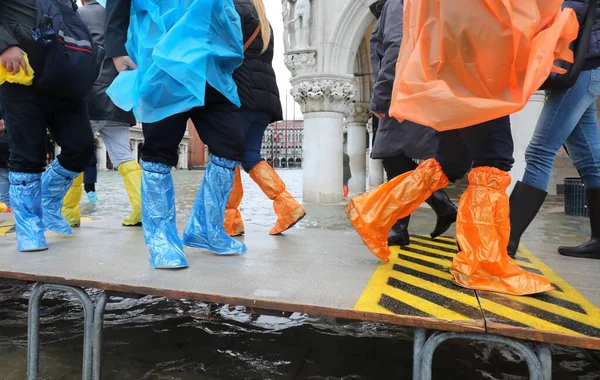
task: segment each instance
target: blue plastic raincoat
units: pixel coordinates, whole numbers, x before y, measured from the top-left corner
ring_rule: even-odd
[[[109,88],[107,92],[115,104],[125,110],[133,110],[138,121],[150,123],[204,105],[206,83],[208,83],[235,104],[240,105],[236,84],[232,78],[232,72],[244,62],[243,40],[240,19],[231,0],[133,0],[126,48],[131,58],[138,66],[137,70],[122,72]]]

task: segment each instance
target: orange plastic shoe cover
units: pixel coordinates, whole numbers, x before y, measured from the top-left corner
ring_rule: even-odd
[[[241,177],[241,171],[239,165],[236,169],[233,185],[226,206],[224,221],[224,228],[228,235],[233,237],[242,235],[245,233],[243,219],[239,210],[240,205],[243,197],[243,187]]]
[[[259,186],[268,198],[274,201],[274,211],[278,218],[275,226],[271,229],[270,234],[275,235],[282,233],[292,227],[306,215],[305,211],[301,204],[294,199],[293,196],[286,191],[285,183],[281,179],[274,169],[264,161],[262,161],[249,171],[251,177]]]
[[[436,191],[447,186],[449,182],[440,165],[435,159],[429,159],[418,166],[415,170],[400,175],[368,192],[350,200],[346,208],[346,212],[351,223],[372,253],[383,261],[388,262],[391,254],[387,243],[388,235],[392,227],[398,220],[411,214]]]
[[[556,60],[573,61],[573,54],[568,45],[578,36],[578,23],[575,13],[570,9],[560,10],[564,0],[404,0],[404,32],[398,61],[390,111],[390,115],[400,120],[408,120],[434,128],[440,131],[463,128],[517,112],[524,107],[533,93],[539,89],[551,72],[565,72],[553,65]]]
[[[450,269],[456,284],[469,289],[484,290],[515,295],[525,295],[539,293],[553,290],[550,281],[541,276],[527,272],[517,265],[508,255],[507,250],[510,234],[509,207],[509,198],[505,192],[511,181],[509,173],[490,167],[474,168],[469,175],[469,186],[460,201],[456,226],[456,236],[461,250],[455,258]]]

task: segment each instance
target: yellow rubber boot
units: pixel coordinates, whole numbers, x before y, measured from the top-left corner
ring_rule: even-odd
[[[0,213],[2,213],[8,210],[8,208],[6,204],[2,202],[0,202]]]
[[[244,224],[239,208],[243,195],[243,190],[240,166],[236,168],[233,185],[226,207],[224,219],[224,228],[228,235],[234,237],[244,235]]]
[[[249,173],[252,179],[258,184],[262,191],[266,194],[268,198],[274,201],[273,207],[278,218],[275,226],[271,229],[270,234],[275,235],[280,234],[294,226],[298,222],[306,215],[305,211],[301,204],[295,200],[291,194],[287,191],[284,183],[274,169],[264,161],[262,161],[249,171]]]
[[[71,227],[79,227],[81,223],[80,220],[81,216],[81,212],[79,206],[83,192],[82,186],[83,184],[83,173],[80,173],[74,180],[71,187],[65,196],[63,201],[62,214]]]
[[[510,237],[509,200],[506,190],[512,181],[509,173],[490,167],[479,167],[472,170],[468,177],[470,185],[463,195],[459,204],[456,231],[457,241],[462,250],[454,258],[450,271],[456,284],[469,289],[490,291],[515,295],[528,295],[550,291],[554,289],[549,280],[541,276],[524,270],[508,256],[507,248]]]
[[[141,187],[142,170],[138,162],[132,160],[121,163],[117,169],[123,177],[125,188],[132,206],[132,212],[123,220],[122,224],[125,226],[141,226],[142,218],[141,211],[142,213]]]

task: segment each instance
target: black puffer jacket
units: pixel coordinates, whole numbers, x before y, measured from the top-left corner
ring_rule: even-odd
[[[104,29],[105,15],[105,9],[95,0],[89,0],[85,6],[80,7],[78,11],[83,21],[88,27],[98,48],[98,56],[99,75],[95,83],[87,96],[87,103],[91,120],[99,120],[120,122],[127,123],[133,126],[137,123],[132,112],[127,112],[122,110],[115,105],[105,92],[119,74],[115,67],[111,58],[106,58],[104,46],[105,42],[105,33]]]
[[[586,68],[588,69],[600,66],[600,0],[564,0],[563,7],[572,8],[575,12],[580,23],[583,24],[590,1],[596,1],[596,18],[594,27],[592,31],[590,42],[588,47]]]
[[[274,52],[273,34],[267,51],[262,55],[263,41],[260,33],[245,52],[245,59],[243,65],[234,72],[233,77],[238,87],[238,91],[242,105],[242,109],[267,113],[271,116],[271,122],[282,120],[283,115],[275,73],[272,64]],[[258,14],[250,0],[233,0],[241,19],[244,42],[249,40],[259,24]]]

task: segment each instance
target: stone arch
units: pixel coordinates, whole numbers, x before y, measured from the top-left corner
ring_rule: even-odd
[[[325,72],[330,73],[347,75],[353,73],[356,55],[366,32],[373,22],[374,18],[369,9],[369,5],[374,0],[352,0],[347,2],[344,8],[336,26],[327,40],[324,64]]]

